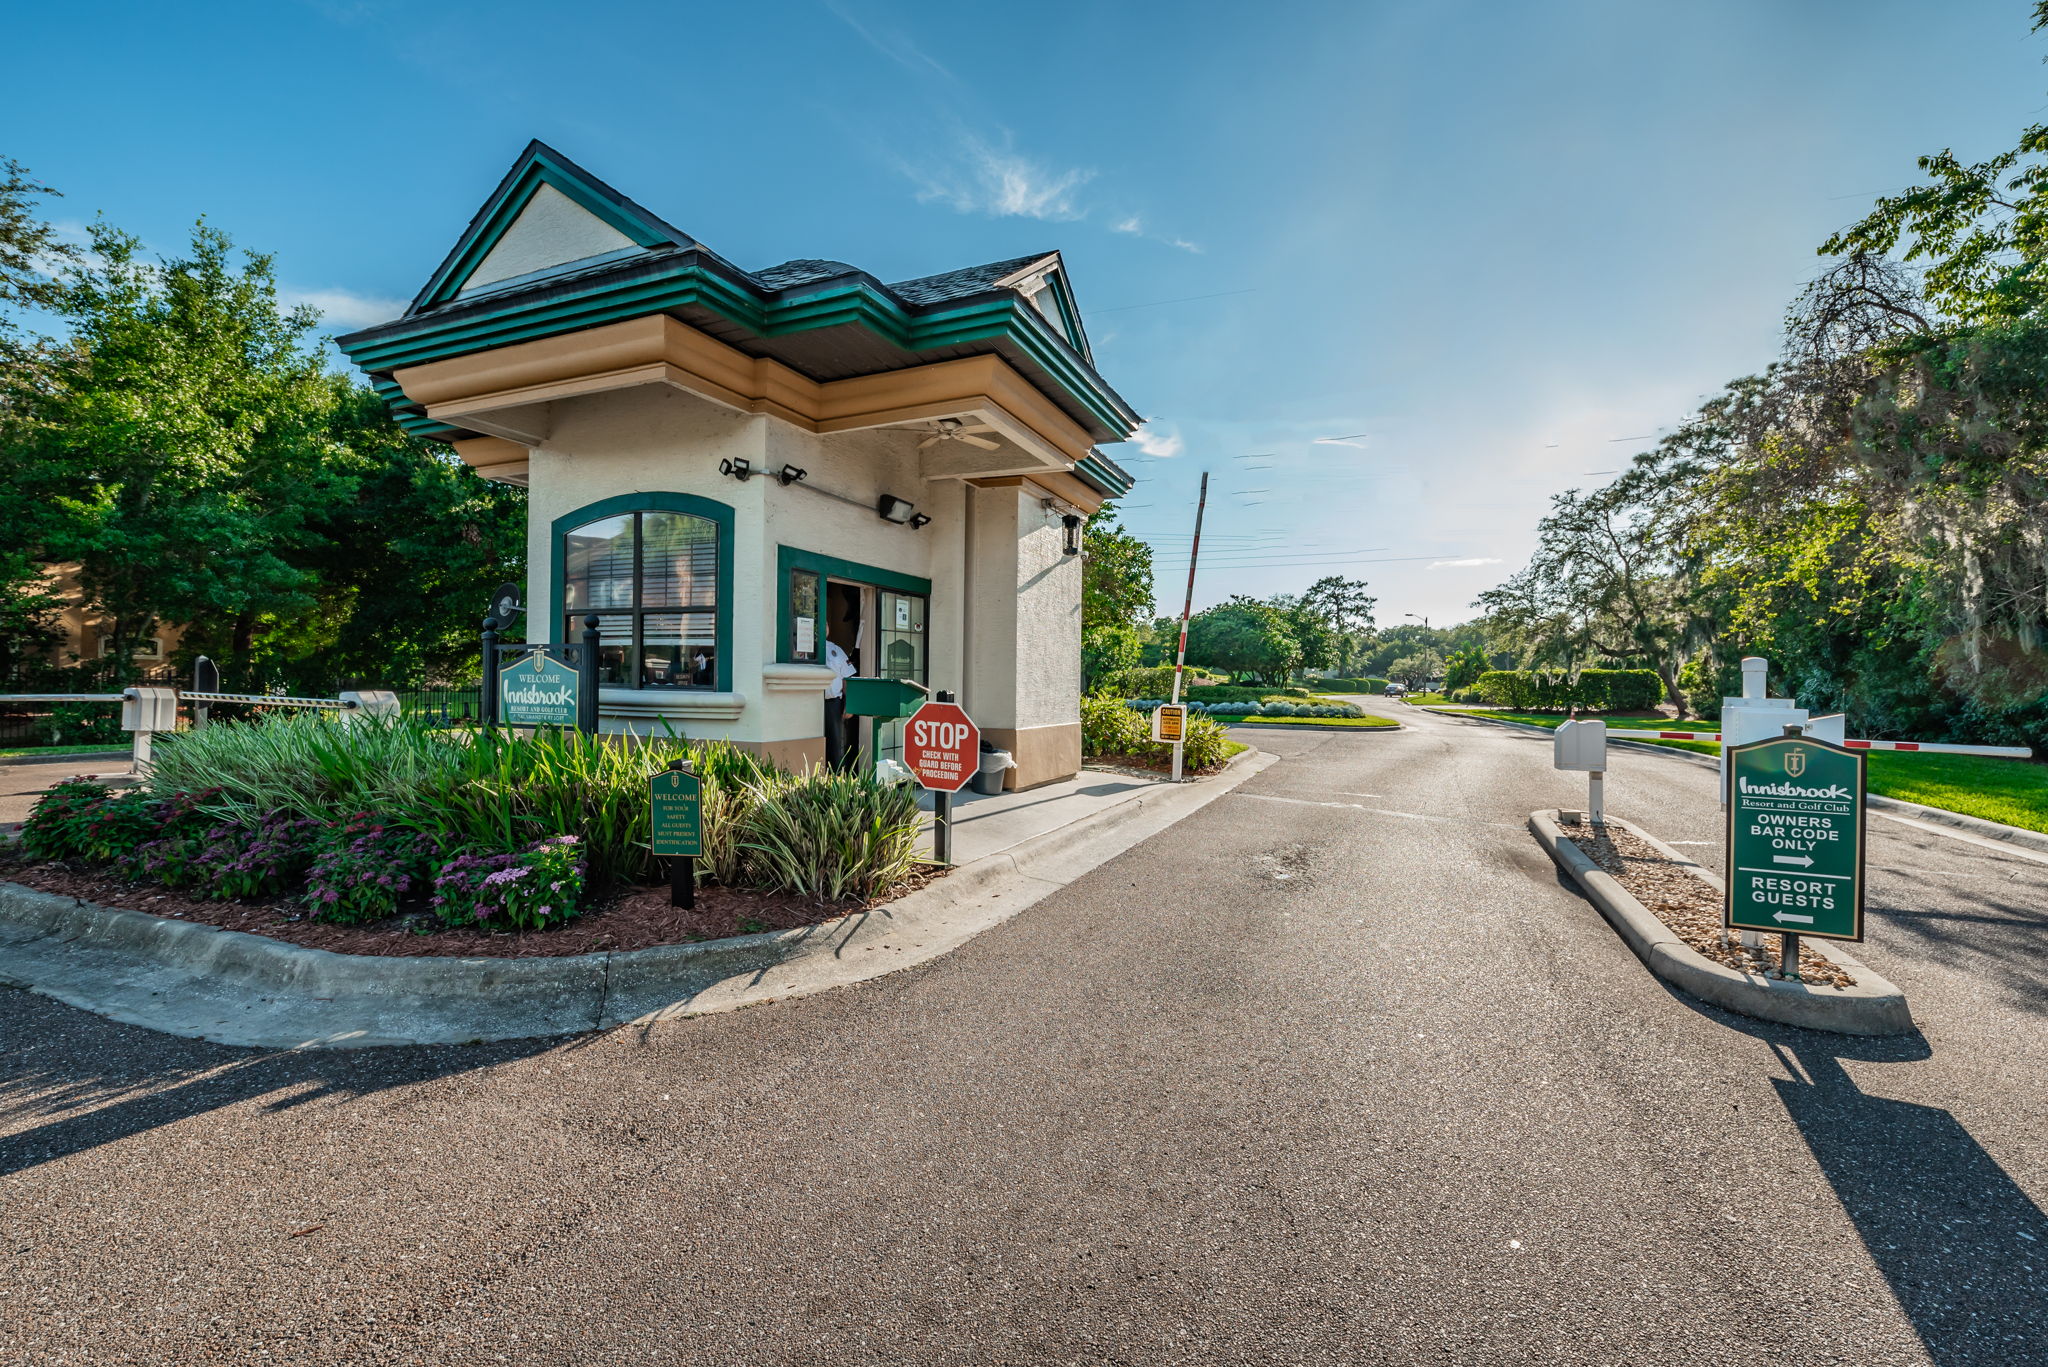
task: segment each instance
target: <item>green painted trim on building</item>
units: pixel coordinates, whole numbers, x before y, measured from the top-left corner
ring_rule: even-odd
[[[431,306],[452,298],[501,239],[543,183],[549,185],[644,249],[674,245],[674,240],[661,226],[601,193],[575,169],[545,147],[530,147],[505,183],[493,195],[416,301],[415,308]]]
[[[719,530],[716,562],[717,606],[715,615],[716,691],[732,690],[732,590],[734,555],[735,512],[732,506],[690,494],[671,492],[644,492],[615,496],[580,507],[555,519],[550,527],[551,633],[563,624],[566,613],[566,558],[563,541],[567,532],[583,524],[624,513],[654,511],[685,513],[711,519]],[[649,692],[691,691],[663,689]]]
[[[1003,340],[1010,342],[1108,431],[1128,435],[1142,419],[1094,375],[1076,348],[1058,335],[1054,325],[1013,293],[914,315],[864,281],[846,281],[813,293],[765,304],[744,288],[705,267],[696,253],[683,253],[633,280],[594,280],[545,302],[510,297],[493,305],[480,300],[459,317],[403,319],[382,337],[359,334],[340,340],[349,359],[364,370],[378,373],[690,306],[701,306],[760,336],[770,338],[818,328],[858,324],[910,352]]]
[[[1134,487],[1135,480],[1113,468],[1106,460],[1097,456],[1089,456],[1076,463],[1075,473],[1089,483],[1112,498],[1122,497]]]
[[[845,579],[904,594],[917,594],[929,600],[932,586],[927,579],[780,544],[777,549],[777,596],[776,657],[779,662],[797,662],[794,647],[794,622],[790,593],[790,577],[793,571],[810,571],[820,576]],[[821,581],[814,639],[818,644],[818,660],[803,663],[823,662],[825,592]]]

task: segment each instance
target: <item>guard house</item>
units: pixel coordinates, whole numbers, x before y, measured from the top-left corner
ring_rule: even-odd
[[[447,441],[481,476],[529,488],[528,640],[577,640],[585,614],[598,615],[603,645],[600,717],[607,730],[729,738],[793,767],[823,759],[827,642],[841,646],[859,675],[954,690],[993,744],[1014,754],[1010,785],[1027,788],[1079,770],[1081,519],[1130,488],[1130,477],[1093,447],[1127,438],[1141,420],[1097,373],[1060,254],[1052,251],[888,284],[838,260],[799,260],[742,270],[537,141],[522,154],[401,318],[338,339],[411,431]],[[858,741],[875,758],[898,749],[900,720],[861,719]]]

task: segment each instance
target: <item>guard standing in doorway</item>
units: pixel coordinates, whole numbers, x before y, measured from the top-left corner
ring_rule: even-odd
[[[829,639],[826,644],[825,662],[834,675],[824,695],[824,718],[827,766],[845,771],[851,767],[853,755],[845,734],[844,680],[857,672],[844,648]]]

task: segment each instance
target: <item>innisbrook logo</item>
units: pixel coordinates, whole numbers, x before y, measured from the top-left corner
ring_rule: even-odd
[[[1807,756],[1803,750],[1793,750],[1786,753],[1784,757],[1784,768],[1787,775],[1794,778],[1801,776],[1806,768]]]

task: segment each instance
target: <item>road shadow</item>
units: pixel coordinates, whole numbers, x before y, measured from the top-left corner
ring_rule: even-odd
[[[357,1098],[574,1046],[579,1040],[543,1039],[487,1045],[345,1050],[256,1050],[210,1044],[113,1022],[18,991],[0,991],[0,1126],[14,1131],[0,1136],[0,1176],[13,1174],[228,1106],[267,1097],[266,1110],[282,1110],[316,1100]]]
[[[1917,1035],[1886,1039],[1861,1039],[1727,1018],[1770,1048],[1790,1077],[1770,1081],[1928,1354],[1937,1367],[2005,1367],[2048,1360],[2048,1216],[1952,1114],[1944,1109],[1870,1095],[1857,1086],[1844,1060],[1907,1064],[1932,1056],[1926,1041]]]

